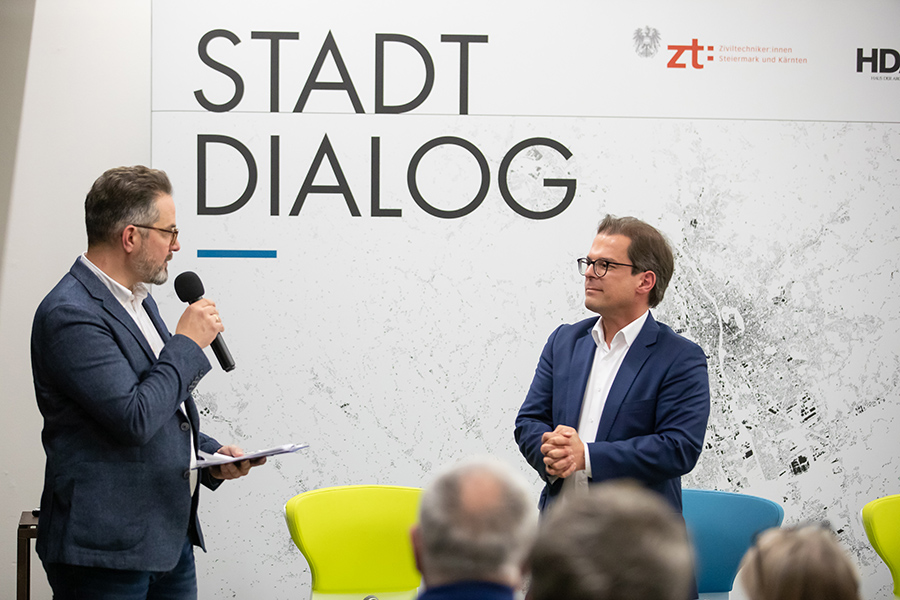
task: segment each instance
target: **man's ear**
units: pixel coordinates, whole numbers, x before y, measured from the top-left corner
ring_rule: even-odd
[[[645,295],[649,295],[656,283],[656,274],[652,271],[646,271],[641,274],[641,278],[638,286],[636,290],[638,294]]]
[[[121,245],[125,252],[129,254],[135,251],[137,242],[135,238],[139,237],[141,235],[137,228],[132,225],[127,225],[121,234],[120,239]]]

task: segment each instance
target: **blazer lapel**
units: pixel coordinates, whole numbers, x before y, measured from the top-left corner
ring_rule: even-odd
[[[143,300],[143,305],[152,322],[165,344],[172,337],[161,317],[157,306],[153,297],[149,295]],[[186,414],[193,431],[194,442],[195,448],[199,448],[199,413],[191,393],[188,393],[183,401]]]
[[[130,332],[152,362],[156,361],[156,357],[145,337],[134,320],[99,278],[85,265],[77,259],[70,272],[88,291],[102,305],[105,310]]]
[[[652,353],[652,347],[656,341],[659,328],[652,315],[648,314],[647,319],[634,342],[629,349],[618,371],[608,394],[601,417],[595,441],[605,441],[608,437],[613,424],[625,398],[641,368]]]
[[[172,337],[161,318],[155,300],[149,295],[143,300],[143,305],[153,324],[165,344]]]
[[[581,337],[577,339],[574,346],[571,366],[572,375],[569,379],[569,387],[567,391],[568,402],[566,402],[563,424],[568,425],[577,429],[585,393],[588,378],[590,373],[597,347],[590,333],[595,321],[583,333]]]

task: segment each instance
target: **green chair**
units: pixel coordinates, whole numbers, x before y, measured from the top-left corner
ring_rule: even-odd
[[[416,568],[409,532],[416,522],[421,488],[375,485],[353,485],[317,489],[294,496],[285,504],[285,516],[292,539],[309,563],[312,579],[312,600],[362,600],[373,597],[379,600],[408,600],[416,597],[421,578]]]
[[[900,598],[900,494],[880,498],[867,503],[862,510],[862,519],[866,534],[871,545],[888,567],[892,576],[894,584],[894,595]]]

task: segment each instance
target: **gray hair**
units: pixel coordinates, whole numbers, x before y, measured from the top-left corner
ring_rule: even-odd
[[[129,224],[152,225],[160,216],[155,200],[161,195],[172,193],[171,182],[164,171],[138,166],[112,168],[103,173],[94,183],[85,200],[85,221],[89,247],[111,243]],[[147,235],[142,229],[141,235]]]
[[[537,513],[525,478],[499,461],[481,458],[466,460],[445,470],[425,489],[421,498],[419,528],[422,541],[422,568],[432,576],[452,581],[491,579],[497,577],[519,577],[537,527]]]
[[[594,484],[587,492],[562,499],[552,506],[543,522],[530,558],[532,578],[529,596],[532,600],[549,600],[559,598],[570,600],[682,600],[688,596],[693,576],[693,558],[684,523],[670,506],[659,496],[633,483],[619,483]]]

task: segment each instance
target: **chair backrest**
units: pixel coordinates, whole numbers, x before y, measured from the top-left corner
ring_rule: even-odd
[[[366,596],[374,596],[381,600],[396,600],[415,597],[421,578],[416,568],[409,532],[416,521],[421,488],[374,485],[353,485],[317,489],[294,496],[285,504],[285,516],[292,539],[309,563],[312,579],[312,598],[336,600],[342,598],[363,600]]]
[[[694,546],[697,564],[697,584],[699,593],[719,593],[731,591],[742,557],[754,542],[756,535],[767,529],[781,525],[784,515],[783,507],[767,499],[749,495],[709,490],[683,489],[683,513],[689,534]]]
[[[894,595],[900,597],[900,494],[889,496],[874,500],[866,504],[862,511],[862,518],[866,534],[872,546],[889,568],[894,584]]]

